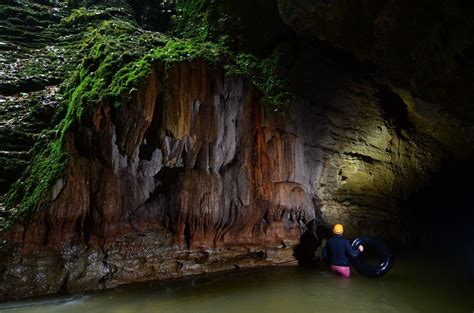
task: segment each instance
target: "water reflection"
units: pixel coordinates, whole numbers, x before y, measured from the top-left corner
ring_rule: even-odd
[[[323,312],[378,312],[471,312],[474,308],[472,297],[474,289],[472,284],[457,273],[447,271],[449,265],[442,265],[447,270],[439,272],[440,264],[432,264],[428,266],[421,261],[397,262],[397,266],[388,275],[378,279],[368,279],[353,272],[350,279],[335,276],[327,270],[290,267],[231,273],[192,278],[180,281],[168,282],[155,282],[82,296],[1,304],[0,309],[6,312],[35,312],[105,313],[109,312],[120,313],[138,312],[193,313],[223,312],[234,313]],[[6,308],[20,305],[24,307]]]

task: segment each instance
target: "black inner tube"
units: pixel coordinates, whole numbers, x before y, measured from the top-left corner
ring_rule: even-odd
[[[355,269],[359,273],[367,277],[380,277],[384,275],[389,272],[392,267],[393,263],[393,255],[391,250],[386,243],[382,240],[378,238],[372,237],[362,237],[356,238],[352,243],[352,247],[357,250],[359,245],[363,245],[365,250],[366,248],[376,251],[377,254],[380,260],[379,264],[375,265],[370,265],[365,262],[362,258],[363,251],[358,257],[351,257],[351,264]]]

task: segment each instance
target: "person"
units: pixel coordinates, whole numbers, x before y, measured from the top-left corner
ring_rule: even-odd
[[[344,277],[350,277],[349,255],[355,257],[359,255],[364,249],[362,245],[359,245],[358,249],[353,249],[348,240],[343,237],[344,230],[342,224],[336,224],[333,228],[333,232],[334,236],[330,238],[324,248],[322,258],[328,258],[331,270],[336,273]]]

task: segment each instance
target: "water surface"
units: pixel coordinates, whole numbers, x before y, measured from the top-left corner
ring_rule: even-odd
[[[377,279],[369,279],[355,273],[349,280],[333,275],[325,269],[304,269],[296,267],[283,267],[241,271],[190,278],[178,281],[156,282],[118,288],[114,290],[74,296],[46,298],[33,300],[0,304],[1,312],[14,313],[25,312],[32,313],[61,312],[76,313],[105,313],[110,312],[123,313],[142,312],[179,313],[183,312],[192,313],[227,312],[231,313],[256,312],[262,313],[323,312],[339,313],[348,312],[405,312],[474,312],[474,289],[473,282],[459,272],[453,271],[450,265],[439,263],[426,264],[423,260],[406,259],[397,261],[391,272],[384,277]]]

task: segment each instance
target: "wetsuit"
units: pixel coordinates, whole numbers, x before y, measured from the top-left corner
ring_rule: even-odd
[[[348,241],[341,235],[336,235],[329,239],[323,251],[323,258],[327,257],[331,266],[331,270],[345,277],[350,277],[349,256],[350,255],[354,257],[359,256],[360,252],[358,249],[353,249]]]

